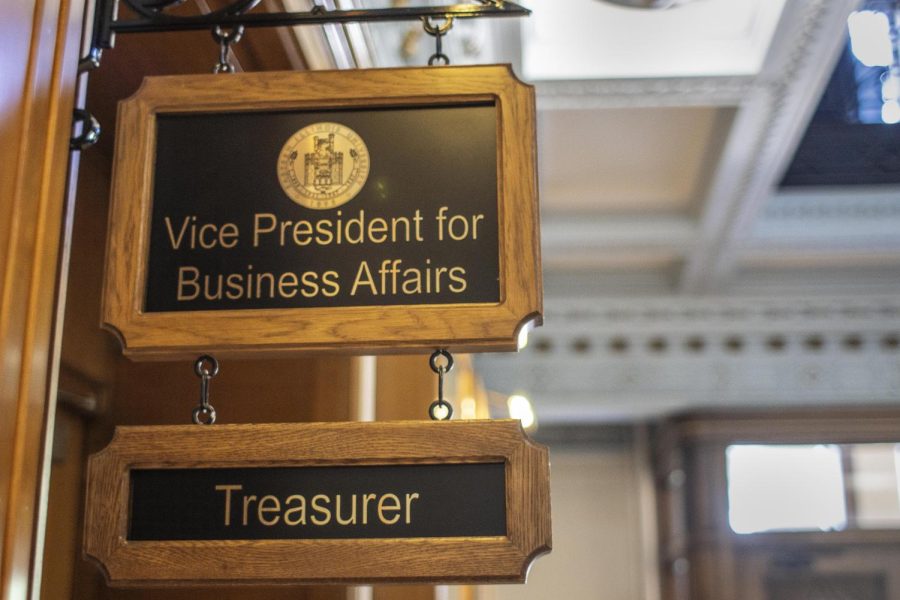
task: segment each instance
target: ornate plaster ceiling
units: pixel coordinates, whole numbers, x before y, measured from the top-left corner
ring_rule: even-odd
[[[805,397],[809,402],[887,402],[900,398],[900,359],[890,341],[900,330],[895,299],[900,296],[900,187],[777,189],[846,41],[846,16],[859,5],[857,0],[703,0],[661,11],[640,11],[587,0],[531,0],[534,14],[524,22],[457,23],[444,45],[453,62],[511,62],[521,76],[536,86],[539,112],[539,145],[546,304],[545,327],[532,334],[540,342],[517,357],[481,356],[477,363],[488,382],[504,392],[529,391],[538,411],[567,422],[588,418],[642,418],[693,405],[783,404]],[[324,36],[320,54],[339,67],[348,55],[363,57],[359,65],[423,64],[431,48],[429,38],[416,35],[415,25],[364,27],[336,43]],[[572,355],[572,332],[588,337],[593,348],[607,348],[611,337],[620,336],[642,351],[624,356],[604,350]],[[782,335],[796,352],[767,353],[765,340]],[[685,339],[709,333],[702,353],[685,350]],[[624,320],[623,313],[641,306],[660,318]],[[734,315],[761,306],[770,311],[746,322]],[[846,335],[860,335],[866,351],[857,355]],[[820,354],[804,336],[818,336],[830,350]],[[728,351],[728,336],[740,337],[741,353]],[[652,338],[664,339],[662,351],[645,351]],[[852,318],[859,302],[868,317],[864,324]],[[703,308],[709,318],[692,318],[693,307]],[[766,315],[791,314],[788,320],[768,319]],[[803,378],[811,364],[818,375]]]

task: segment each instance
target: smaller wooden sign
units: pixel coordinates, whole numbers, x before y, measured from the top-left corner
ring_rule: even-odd
[[[111,585],[130,586],[226,583],[523,582],[533,558],[551,549],[548,450],[529,441],[517,420],[489,421],[349,423],[119,427],[111,444],[89,460],[84,543],[84,553],[99,563]]]

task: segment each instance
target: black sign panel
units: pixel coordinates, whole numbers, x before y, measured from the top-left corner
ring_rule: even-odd
[[[144,312],[276,308],[491,303],[500,302],[497,155],[497,108],[492,102],[468,105],[307,111],[192,114],[160,114],[157,118],[156,158]],[[307,139],[310,148],[293,145]]]
[[[371,466],[177,469],[131,469],[131,504],[128,540],[250,540],[273,539],[327,539],[506,536],[505,464],[499,463]]]

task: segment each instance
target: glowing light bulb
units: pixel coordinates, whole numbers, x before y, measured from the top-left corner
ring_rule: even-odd
[[[882,115],[882,121],[886,124],[897,124],[900,120],[900,103],[896,100],[883,103],[881,117]]]
[[[519,395],[512,395],[507,400],[507,405],[510,417],[511,418],[520,420],[523,428],[528,429],[532,427],[535,423],[535,416],[530,402],[525,396]]]
[[[900,68],[893,67],[881,76],[882,88],[882,98],[884,102],[895,101],[900,99]]]
[[[466,420],[477,419],[477,405],[475,399],[470,397],[464,397],[460,404],[460,418]]]
[[[891,65],[893,60],[893,51],[891,39],[889,18],[885,13],[878,11],[865,10],[853,12],[848,18],[848,25],[853,55],[864,65],[870,67]]]

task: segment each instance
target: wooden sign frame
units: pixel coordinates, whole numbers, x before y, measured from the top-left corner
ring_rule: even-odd
[[[181,359],[212,351],[219,357],[311,351],[394,353],[446,347],[455,351],[516,350],[521,329],[542,323],[542,294],[537,193],[534,88],[517,80],[507,65],[314,72],[259,73],[148,77],[139,91],[119,107],[101,324],[119,337],[125,354],[135,359]],[[154,182],[157,116],[341,108],[454,106],[487,101],[496,105],[500,299],[499,303],[207,310],[174,312],[144,312],[143,307],[148,266],[150,221]]]
[[[548,449],[530,442],[517,420],[488,421],[328,423],[246,425],[118,427],[111,445],[89,459],[83,553],[98,562],[111,586],[261,583],[462,582],[523,582],[533,559],[551,549]],[[161,541],[127,541],[130,504],[130,470],[138,468],[178,468],[456,464],[504,462],[507,535],[487,537]]]

